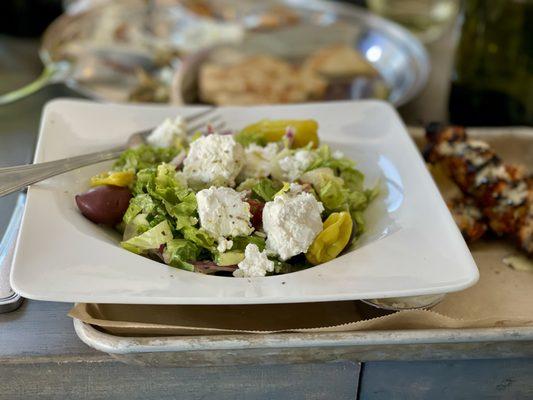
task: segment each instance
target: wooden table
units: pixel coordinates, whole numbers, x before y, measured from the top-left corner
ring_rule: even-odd
[[[376,362],[361,364],[346,362],[335,363],[211,368],[150,368],[117,362],[110,356],[87,347],[77,338],[70,319],[66,315],[71,305],[61,303],[26,301],[18,311],[0,316],[0,399],[64,398],[69,399],[240,399],[414,399],[533,398],[533,383],[531,376],[533,359],[493,360],[385,362]],[[0,166],[31,162],[42,107],[47,100],[60,96],[77,96],[62,86],[55,86],[14,104],[0,107]],[[0,93],[19,86],[39,73],[40,67],[36,54],[37,42],[32,40],[18,40],[0,37]],[[435,66],[431,83],[421,98],[401,110],[410,121],[425,121],[445,118],[447,81],[449,63],[442,62],[450,55],[441,49],[435,52],[432,60],[440,60]],[[0,198],[0,235],[3,233],[15,201],[15,195]]]

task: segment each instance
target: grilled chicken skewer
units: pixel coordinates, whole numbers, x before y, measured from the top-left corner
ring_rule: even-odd
[[[475,200],[471,197],[462,196],[447,201],[447,205],[451,212],[455,222],[459,228],[463,236],[467,242],[471,243],[476,241],[482,237],[487,232],[488,228],[485,217],[475,203]]]
[[[533,255],[533,177],[527,174],[525,167],[503,163],[486,142],[468,138],[464,128],[453,126],[446,126],[439,124],[430,124],[426,129],[426,137],[428,145],[424,153],[426,159],[429,163],[441,165],[448,174],[466,196],[471,196],[477,206],[481,211],[492,231],[501,236],[508,236],[514,238],[520,247],[529,255]]]

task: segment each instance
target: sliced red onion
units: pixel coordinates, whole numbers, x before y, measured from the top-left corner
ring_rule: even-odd
[[[199,273],[208,274],[213,274],[217,272],[231,272],[235,271],[238,267],[237,265],[222,266],[218,266],[215,262],[208,260],[203,260],[201,261],[194,261],[190,263],[194,265],[194,271]]]
[[[155,256],[158,259],[162,261],[162,262],[166,264],[168,260],[165,260],[164,253],[165,244],[163,244],[157,249],[153,249],[148,251],[148,254]]]
[[[295,132],[295,128],[292,126],[287,126],[285,131],[284,138],[287,141],[288,147],[292,147],[294,140]]]
[[[186,152],[183,150],[181,150],[179,154],[174,157],[169,163],[170,165],[174,166],[177,171],[180,168],[184,161],[186,157]]]

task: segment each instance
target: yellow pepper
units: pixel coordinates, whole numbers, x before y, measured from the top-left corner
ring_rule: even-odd
[[[258,134],[265,140],[268,142],[275,142],[281,140],[285,134],[288,126],[293,127],[294,131],[293,148],[303,147],[311,143],[313,148],[317,147],[319,143],[318,133],[318,123],[314,120],[262,120],[256,123],[246,126],[239,134],[244,136]]]
[[[121,171],[119,172],[109,172],[97,175],[92,177],[90,181],[90,186],[110,185],[114,186],[127,187],[133,182],[135,175],[132,171]]]
[[[311,264],[316,265],[332,260],[345,248],[348,243],[351,236],[353,225],[351,217],[347,211],[332,213],[323,224],[323,229],[316,237],[306,253],[306,258]]]

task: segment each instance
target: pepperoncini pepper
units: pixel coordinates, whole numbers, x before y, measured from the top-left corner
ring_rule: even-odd
[[[353,225],[351,217],[347,211],[332,213],[323,223],[323,229],[316,237],[306,253],[306,258],[311,264],[316,265],[327,262],[335,258],[345,248],[349,241],[351,236]]]
[[[256,123],[247,126],[237,135],[243,138],[257,136],[266,142],[275,142],[281,140],[286,133],[287,127],[291,127],[294,129],[293,146],[295,148],[304,147],[310,143],[312,143],[313,149],[317,147],[319,143],[318,132],[318,123],[314,120],[309,119],[307,120],[262,120]]]
[[[108,185],[124,187],[128,186],[133,182],[135,175],[132,171],[119,171],[117,172],[110,172],[97,175],[92,177],[89,184],[93,187],[95,186]]]

